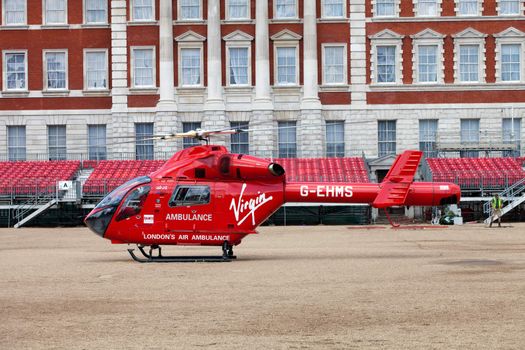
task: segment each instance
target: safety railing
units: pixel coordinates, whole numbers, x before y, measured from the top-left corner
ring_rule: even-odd
[[[513,198],[523,194],[525,190],[525,178],[522,178],[521,180],[514,183],[514,184],[507,188],[503,191],[498,194],[502,198]],[[491,211],[491,205],[490,201],[488,201],[483,204],[483,209],[484,213],[489,214]]]

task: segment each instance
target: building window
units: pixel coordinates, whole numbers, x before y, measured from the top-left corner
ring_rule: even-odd
[[[437,76],[438,66],[437,59],[438,45],[418,45],[418,81],[426,83],[437,82]]]
[[[132,21],[154,21],[154,4],[153,0],[132,0]]]
[[[295,120],[290,122],[278,122],[278,140],[279,158],[297,158],[296,131],[296,124]]]
[[[417,0],[417,16],[437,16],[438,14],[438,7],[439,5],[437,0]]]
[[[460,123],[461,133],[461,143],[468,146],[469,144],[476,146],[479,144],[480,129],[479,131],[479,119],[461,119],[461,125]],[[478,157],[479,153],[478,151],[472,151],[467,150],[463,151],[460,151],[460,157]]]
[[[502,121],[502,137],[503,143],[512,144],[516,146],[516,149],[512,151],[505,151],[503,156],[510,157],[515,157],[520,156],[521,142],[521,118],[504,118]]]
[[[66,52],[61,52],[50,51],[44,52],[45,76],[45,84],[46,90],[63,90],[67,89],[67,59]]]
[[[294,45],[294,47],[276,47],[276,56],[277,78],[277,85],[297,85],[297,49]]]
[[[501,44],[501,81],[521,81],[521,44]]]
[[[7,126],[8,138],[8,157],[9,161],[22,161],[26,160],[26,126]]]
[[[346,46],[327,46],[323,46],[323,84],[331,85],[332,84],[346,84]]]
[[[229,63],[229,85],[249,85],[249,52],[248,47],[228,47]]]
[[[228,0],[228,18],[231,19],[247,19],[250,17],[249,12],[248,0]]]
[[[153,136],[153,123],[135,123],[136,145],[136,160],[149,160],[154,159],[154,146],[152,138]]]
[[[426,120],[419,120],[419,150],[424,152],[425,157],[430,158],[437,157],[437,144],[436,142],[437,138],[438,120],[433,120],[430,119]]]
[[[183,129],[183,133],[199,129],[201,128],[201,123],[199,122],[184,122],[182,123]],[[186,148],[199,145],[201,144],[200,141],[194,138],[183,138],[183,148]]]
[[[345,153],[344,132],[344,121],[326,121],[326,157],[344,157]]]
[[[379,17],[384,16],[396,16],[397,12],[397,8],[396,10],[397,5],[396,0],[376,0],[375,16]]]
[[[86,24],[96,24],[107,23],[107,0],[84,0],[85,7],[84,20]]]
[[[181,0],[179,3],[179,8],[180,12],[179,19],[182,20],[195,20],[200,19],[202,18],[201,13],[201,0]]]
[[[49,160],[66,160],[66,125],[48,125],[48,144]]]
[[[67,4],[66,0],[45,0],[45,24],[63,24],[67,23]]]
[[[107,159],[106,142],[106,125],[88,125],[88,155],[90,160],[103,160]]]
[[[3,24],[6,25],[22,25],[26,24],[26,0],[4,0],[3,5],[3,11],[4,15]]]
[[[297,5],[296,0],[276,0],[275,3],[275,18],[297,18]]]
[[[475,16],[479,15],[479,0],[456,0],[457,2],[457,10],[459,15],[470,16]]]
[[[154,48],[132,48],[133,80],[133,87],[155,87],[155,65]]]
[[[202,66],[201,57],[201,48],[180,48],[180,66],[182,77],[181,86],[199,86],[202,84],[201,79],[201,64]]]
[[[323,0],[322,5],[322,17],[325,18],[341,18],[345,17],[345,6],[346,2],[343,0]]]
[[[522,0],[499,0],[498,4],[499,14],[502,15],[519,15],[521,11],[521,4]]]
[[[4,52],[4,89],[8,91],[27,90],[27,62],[26,58],[27,54],[26,52]]]
[[[391,83],[396,82],[396,46],[377,46],[376,51],[377,49],[377,83]]]
[[[460,45],[459,69],[460,77],[461,82],[479,82],[479,45]]]
[[[100,51],[85,51],[84,59],[85,77],[85,88],[88,90],[104,90],[108,89],[107,80],[108,80],[107,63],[107,50],[102,50]]]
[[[249,154],[249,136],[248,132],[242,132],[231,135],[231,152],[235,154]],[[233,129],[247,129],[249,126],[249,122],[230,122],[230,127]]]
[[[389,120],[387,121],[378,121],[378,156],[380,157],[388,155],[396,155],[396,120]]]

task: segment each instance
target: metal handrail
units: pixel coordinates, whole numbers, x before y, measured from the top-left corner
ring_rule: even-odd
[[[522,193],[525,189],[525,178],[522,179],[498,194],[501,197],[515,197],[515,193],[516,194]],[[491,206],[491,202],[489,201],[485,203],[484,202],[483,209],[484,213],[490,213]]]

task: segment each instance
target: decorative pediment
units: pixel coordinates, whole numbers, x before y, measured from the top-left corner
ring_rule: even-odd
[[[416,39],[442,39],[446,36],[433,30],[428,28],[416,34],[412,35],[411,34],[411,38]]]
[[[254,37],[240,30],[236,30],[231,33],[223,37],[223,40],[226,41],[251,41],[255,38]]]
[[[494,37],[499,38],[521,38],[525,37],[525,33],[513,27],[511,27],[499,33],[493,35]]]
[[[174,40],[178,42],[202,42],[206,40],[207,39],[203,36],[197,33],[190,30],[176,37]]]
[[[303,38],[302,37],[302,36],[294,32],[287,29],[285,29],[281,31],[272,36],[271,35],[271,40],[278,41],[297,41]]]
[[[479,39],[487,37],[487,34],[484,34],[470,27],[460,32],[453,35],[451,36],[454,38],[469,39],[476,38],[474,39]]]
[[[404,36],[390,30],[386,29],[368,37],[371,39],[391,40],[399,40],[403,38]]]

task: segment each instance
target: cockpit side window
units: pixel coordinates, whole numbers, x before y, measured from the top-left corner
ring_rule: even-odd
[[[197,185],[194,186],[190,185],[178,185],[175,189],[171,198],[169,202],[170,207],[179,206],[197,205],[208,204],[210,201],[210,190],[209,186]]]

